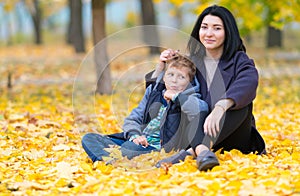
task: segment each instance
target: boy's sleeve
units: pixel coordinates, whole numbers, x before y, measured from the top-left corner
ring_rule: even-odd
[[[146,90],[142,100],[140,102],[138,106],[134,109],[132,111],[129,115],[125,118],[124,123],[122,128],[124,132],[124,137],[127,139],[134,135],[142,135],[142,124],[146,107],[151,91],[151,84]]]

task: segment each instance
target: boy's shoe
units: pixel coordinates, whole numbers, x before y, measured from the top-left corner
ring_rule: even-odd
[[[170,163],[175,164],[185,160],[186,156],[191,156],[191,154],[185,150],[182,150],[177,153],[160,161],[158,163],[157,162],[155,166],[158,168],[160,168],[162,163]]]
[[[207,150],[208,151],[204,151],[198,155],[196,160],[197,166],[200,171],[205,171],[210,170],[214,167],[219,165],[219,162],[215,154],[211,151]]]

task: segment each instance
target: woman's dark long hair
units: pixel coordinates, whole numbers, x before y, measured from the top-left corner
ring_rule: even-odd
[[[242,51],[246,52],[246,49],[240,36],[236,21],[234,17],[230,11],[226,8],[221,6],[214,5],[205,9],[199,16],[197,20],[191,33],[191,36],[188,43],[187,47],[188,53],[192,56],[204,57],[205,53],[205,49],[204,45],[200,42],[199,33],[200,28],[203,20],[206,15],[210,15],[219,17],[223,22],[224,27],[225,31],[225,37],[223,53],[221,59],[225,60],[229,60],[237,51]]]

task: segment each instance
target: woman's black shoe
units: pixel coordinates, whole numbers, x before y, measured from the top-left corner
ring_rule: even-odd
[[[200,171],[205,171],[210,170],[214,167],[219,165],[219,162],[216,156],[213,152],[209,151],[204,151],[198,155],[196,160],[197,166]]]

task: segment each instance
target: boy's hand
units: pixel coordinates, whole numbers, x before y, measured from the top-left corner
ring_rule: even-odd
[[[180,92],[177,92],[173,90],[166,90],[164,94],[164,99],[169,102],[169,101],[173,100],[174,96],[175,96]]]
[[[148,147],[148,145],[149,145],[147,140],[145,136],[140,136],[138,137],[133,140],[132,140],[135,144],[145,146],[143,147]]]

